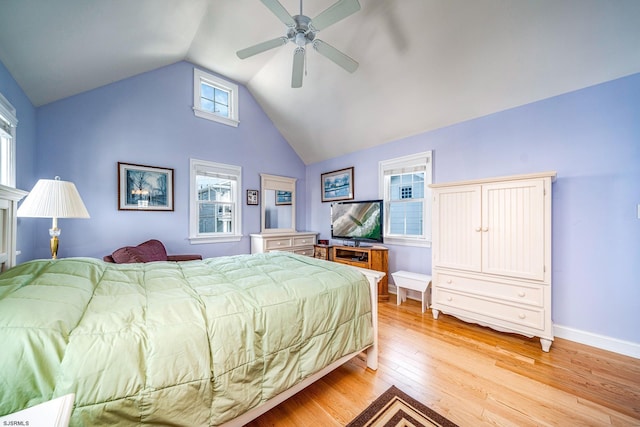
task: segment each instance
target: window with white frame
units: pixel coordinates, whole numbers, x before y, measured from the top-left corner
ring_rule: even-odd
[[[0,94],[0,184],[11,187],[15,187],[15,143],[16,129],[18,121],[16,117],[16,110],[2,94]]]
[[[196,116],[232,126],[237,127],[239,123],[238,104],[238,86],[221,78],[194,68],[194,96],[193,109]]]
[[[384,202],[384,239],[386,243],[411,246],[431,246],[431,199],[428,185],[432,182],[432,152],[428,151],[412,155],[387,160],[379,162],[379,193]]]
[[[195,243],[206,243],[238,241],[242,238],[241,221],[241,167],[201,160],[191,159],[190,164],[190,242]]]

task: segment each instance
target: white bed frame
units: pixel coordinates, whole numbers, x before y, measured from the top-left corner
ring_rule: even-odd
[[[373,344],[355,352],[342,357],[299,383],[240,416],[222,425],[221,427],[240,427],[260,416],[305,388],[353,358],[366,351],[366,358],[367,368],[373,370],[377,370],[378,364],[378,283],[385,275],[385,273],[356,267],[349,268],[355,268],[363,273],[369,282],[370,290],[372,313],[373,331],[374,339]]]
[[[374,339],[373,344],[341,358],[287,390],[238,417],[224,424],[225,427],[241,426],[263,414],[327,374],[361,353],[366,351],[366,361],[368,369],[377,370],[378,364],[378,282],[384,277],[385,273],[356,267],[349,268],[355,268],[363,273],[369,282],[371,299],[373,330]],[[18,201],[25,196],[28,192],[0,185],[0,265],[2,271],[12,267],[16,264],[16,239],[17,223],[16,214]]]

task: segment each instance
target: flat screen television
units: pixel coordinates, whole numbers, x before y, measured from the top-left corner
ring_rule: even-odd
[[[338,240],[348,240],[353,241],[355,246],[359,246],[361,242],[383,243],[383,200],[368,200],[366,201],[352,201],[336,202],[331,205],[331,238]]]

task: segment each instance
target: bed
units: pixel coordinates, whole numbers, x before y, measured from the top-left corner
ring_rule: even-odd
[[[0,417],[70,393],[76,394],[70,425],[243,425],[352,358],[365,351],[368,369],[377,369],[377,283],[383,274],[285,252],[273,252],[264,254],[230,256],[185,262],[155,262],[143,264],[112,264],[88,257],[30,261],[13,267],[0,274]]]

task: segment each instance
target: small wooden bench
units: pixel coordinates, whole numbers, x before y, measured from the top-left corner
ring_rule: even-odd
[[[397,289],[397,305],[399,305],[406,300],[407,294],[407,289],[415,290],[421,293],[422,309],[423,314],[430,305],[431,284],[432,276],[419,273],[415,273],[401,270],[391,274],[394,280],[394,283]]]

